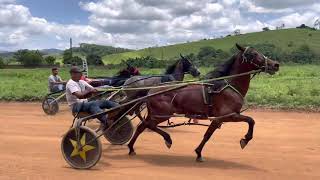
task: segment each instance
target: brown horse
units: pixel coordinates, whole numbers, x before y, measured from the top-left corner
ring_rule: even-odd
[[[240,114],[249,86],[251,78],[250,74],[242,76],[240,76],[228,79],[228,81],[214,81],[209,83],[220,85],[220,91],[212,95],[210,106],[204,102],[202,85],[190,85],[184,88],[158,95],[147,100],[148,114],[145,120],[141,122],[136,131],[128,146],[130,155],[134,155],[135,153],[133,146],[139,135],[147,128],[151,129],[159,134],[163,137],[168,148],[172,146],[172,141],[170,135],[156,126],[160,123],[166,121],[175,113],[189,115],[195,115],[205,117],[213,116],[219,118],[211,122],[200,144],[195,150],[198,162],[202,162],[203,160],[201,153],[204,146],[216,129],[220,127],[225,122],[247,122],[249,126],[247,134],[240,141],[241,148],[244,148],[253,137],[253,130],[255,122],[251,117],[245,116]],[[254,70],[261,70],[272,75],[279,70],[279,63],[266,57],[253,48],[249,47],[245,48],[237,44],[236,45],[240,52],[236,54],[222,66],[216,70],[208,74],[206,77],[208,79],[221,76],[232,75],[248,72]],[[160,90],[151,90],[150,94]]]

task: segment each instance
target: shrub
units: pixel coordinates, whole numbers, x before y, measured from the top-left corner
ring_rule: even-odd
[[[308,45],[303,45],[301,46],[290,54],[289,57],[292,62],[304,64],[309,63],[313,63],[311,62],[315,61],[316,57],[315,53],[310,49]]]
[[[87,56],[86,57],[87,63],[90,65],[104,65],[103,61],[102,60],[101,56],[95,54],[91,54]]]
[[[72,54],[70,50],[68,49],[69,50],[65,50],[63,53],[63,63],[66,64],[71,64],[72,58]]]
[[[69,50],[65,50],[63,54],[63,63],[66,64],[78,65],[82,65],[82,58],[81,58],[78,56],[72,56],[72,54],[70,50],[68,49]]]
[[[44,57],[46,58],[44,59],[46,63],[46,64],[50,65],[54,65],[55,63],[56,58],[52,56],[46,56],[48,57]]]
[[[83,59],[78,56],[73,56],[70,60],[70,64],[74,65],[78,65],[76,66],[81,65],[82,65],[83,60],[81,60]]]
[[[290,41],[287,46],[289,47],[293,47],[294,45],[293,41]]]
[[[199,52],[197,56],[197,60],[195,60],[196,64],[202,66],[210,66],[219,64],[226,59],[226,58],[230,56],[229,53],[226,52],[220,49],[216,50],[215,48],[211,47],[202,47]]]
[[[264,31],[269,31],[270,30],[269,27],[265,27],[261,29]]]
[[[5,65],[3,58],[0,57],[0,69],[4,67]]]
[[[29,50],[25,49],[26,50],[18,50],[14,55],[14,56],[18,62],[25,66],[37,66],[42,64],[43,63],[43,59],[42,55],[39,50],[33,51]]]

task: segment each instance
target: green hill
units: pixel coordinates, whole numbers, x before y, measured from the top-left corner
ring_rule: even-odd
[[[116,54],[119,53],[123,53],[133,51],[129,49],[128,49],[110,46],[108,46],[93,44],[81,43],[79,47],[73,47],[73,56],[78,56],[82,58],[84,58],[88,55],[90,54],[94,54],[98,55],[102,57],[108,55]],[[57,58],[57,62],[62,62],[63,57],[62,54],[64,53],[62,53],[55,56]]]
[[[183,54],[198,53],[201,47],[207,46],[211,46],[217,49],[221,49],[225,51],[229,51],[233,47],[235,43],[246,44],[255,45],[253,44],[270,43],[275,45],[280,49],[285,52],[291,52],[296,49],[302,45],[306,44],[316,53],[320,56],[320,31],[318,31],[307,29],[293,29],[274,30],[262,32],[250,33],[237,36],[231,36],[217,39],[207,40],[202,40],[194,42],[173,45],[161,47],[150,48],[134,51],[103,56],[103,60],[105,64],[116,64],[120,63],[122,59],[132,58],[146,56],[151,56],[155,57],[159,59],[169,59],[177,56],[181,53]]]
[[[81,43],[79,47],[74,47],[73,50],[74,53],[77,53],[83,56],[85,56],[91,54],[95,54],[101,56],[109,55],[111,54],[122,53],[131,51],[130,49],[120,48],[118,47],[108,46],[93,44]]]
[[[73,56],[80,56],[78,57],[84,58],[88,55],[90,54],[94,54],[98,55],[102,57],[108,55],[119,53],[129,52],[133,50],[128,49],[110,46],[99,45],[95,44],[81,43],[79,47],[73,47]],[[63,55],[64,50],[54,49],[41,49],[43,50],[38,50],[45,56],[53,56],[56,58],[56,62],[58,62],[62,63]],[[0,51],[0,57],[9,59],[13,57],[15,52],[17,51],[12,52],[4,51]]]

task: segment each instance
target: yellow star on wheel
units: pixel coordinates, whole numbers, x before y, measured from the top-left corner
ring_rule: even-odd
[[[80,141],[81,146],[83,146],[81,151],[78,150],[78,148],[77,141],[73,140],[74,139],[69,139],[71,143],[74,148],[70,156],[73,157],[79,155],[80,155],[80,156],[84,161],[85,163],[86,161],[86,152],[90,151],[91,150],[95,149],[95,147],[90,145],[85,145],[86,143],[86,134],[84,133]]]

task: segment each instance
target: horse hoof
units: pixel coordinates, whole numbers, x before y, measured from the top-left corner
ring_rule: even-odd
[[[135,156],[136,154],[136,152],[132,151],[133,152],[129,152],[129,156]]]
[[[247,140],[243,139],[240,140],[240,145],[242,149],[244,149],[248,143]]]
[[[172,143],[165,141],[165,143],[168,149],[170,149],[172,145]]]
[[[205,161],[202,157],[198,157],[197,159],[196,157],[196,162],[204,162]]]

